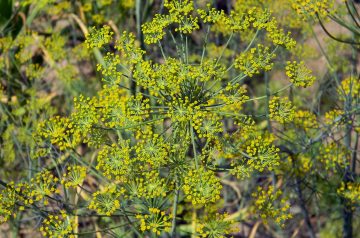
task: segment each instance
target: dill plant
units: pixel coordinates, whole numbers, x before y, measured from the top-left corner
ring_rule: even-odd
[[[255,124],[251,114],[247,114],[243,107],[250,100],[244,80],[262,72],[271,70],[276,53],[281,47],[285,50],[293,48],[296,43],[290,36],[277,26],[277,22],[268,11],[255,7],[243,12],[231,11],[229,15],[208,5],[203,9],[195,9],[193,1],[166,1],[164,5],[168,13],[155,15],[152,21],[143,24],[142,29],[147,50],[139,46],[133,33],[123,32],[115,44],[116,52],[107,52],[103,63],[96,68],[102,74],[104,86],[95,97],[79,97],[74,99],[74,111],[67,117],[55,117],[41,124],[36,135],[38,144],[45,149],[51,143],[55,150],[70,152],[76,164],[82,164],[99,179],[101,186],[113,185],[90,195],[88,208],[110,217],[121,214],[127,218],[118,221],[132,226],[133,231],[142,237],[143,233],[153,236],[167,233],[174,237],[188,231],[192,236],[223,237],[228,229],[233,230],[237,218],[228,219],[226,215],[216,215],[211,207],[222,201],[222,185],[220,175],[234,175],[239,178],[245,178],[256,172],[273,171],[280,163],[279,150],[275,146],[273,137],[262,133]],[[108,26],[91,30],[85,42],[89,49],[102,47],[110,43],[113,34]],[[232,53],[233,61],[223,60],[223,54],[236,36],[243,33],[252,34],[253,38],[241,51]],[[208,57],[207,45],[218,31],[229,37],[227,43],[223,45],[221,53],[215,57]],[[82,159],[76,148],[81,143],[85,143],[91,148],[100,148],[96,158],[95,167]],[[201,49],[192,52],[191,34],[200,34],[200,25],[204,31],[204,44]],[[279,119],[289,117],[278,105],[272,109]],[[174,53],[169,52],[170,47],[163,46],[165,36],[170,38],[176,49]],[[193,218],[189,219],[178,213],[180,205],[184,207],[184,212]],[[177,225],[182,222],[189,223],[189,227],[184,231]],[[161,60],[151,58],[156,52],[160,52]],[[280,103],[285,109],[288,104],[285,97]],[[260,35],[265,38],[265,45],[260,43]],[[43,153],[38,159],[46,159],[47,155]],[[274,219],[281,225],[285,219]],[[201,56],[192,58],[190,53]],[[230,132],[231,126],[236,131]],[[46,152],[53,153],[53,149]],[[135,90],[130,89],[135,85]]]
[[[18,216],[37,216],[41,224],[38,230],[46,237],[72,237],[102,233],[118,237],[225,237],[238,233],[240,222],[253,219],[256,213],[265,223],[271,222],[275,227],[286,228],[286,221],[294,217],[290,210],[290,196],[298,202],[310,236],[314,237],[315,232],[304,195],[306,181],[320,181],[330,195],[333,190],[346,208],[353,208],[359,201],[359,183],[349,178],[335,184],[330,178],[349,171],[350,163],[357,149],[350,151],[349,133],[345,147],[329,135],[339,130],[358,135],[359,127],[356,123],[360,87],[354,75],[337,82],[336,91],[345,107],[324,113],[298,107],[293,94],[300,88],[310,87],[316,82],[312,72],[298,56],[299,52],[295,41],[284,27],[285,23],[276,21],[269,10],[259,7],[264,3],[273,9],[272,1],[236,1],[233,11],[225,12],[209,4],[196,8],[194,2],[189,0],[177,1],[164,1],[164,11],[143,24],[137,38],[130,32],[114,33],[108,25],[90,28],[84,43],[98,61],[97,70],[102,79],[102,87],[95,96],[80,95],[74,98],[73,107],[68,116],[56,115],[36,123],[31,157],[39,168],[29,181],[3,183],[0,195],[0,223],[10,222]],[[292,9],[300,15],[299,20],[311,16],[327,17],[331,1],[304,1],[295,1],[285,3],[286,9]],[[49,66],[57,67],[56,61],[67,56],[61,49],[65,43],[61,36],[55,34],[49,39],[39,39],[48,50]],[[284,70],[289,82],[284,87],[271,91],[268,74],[278,65]],[[25,47],[30,39],[24,36],[18,60],[26,62],[32,57]],[[261,95],[252,95],[250,84],[263,79],[265,88]],[[27,69],[29,77],[37,78],[43,73],[42,68],[32,63]],[[249,194],[242,194],[237,185],[241,181],[249,181],[253,178],[257,181],[249,182]],[[90,15],[94,5],[86,1],[81,10]],[[277,65],[278,54],[284,54],[292,60]],[[92,23],[104,23],[104,18],[100,13],[92,17]],[[113,1],[99,1],[100,12]],[[95,223],[95,229],[80,227],[83,222]],[[258,111],[249,109],[259,101],[264,106]],[[58,6],[60,12],[69,7],[65,3]],[[335,185],[335,190],[325,183],[327,179]],[[292,26],[303,25],[291,18]],[[2,138],[9,138],[10,126]],[[224,44],[213,43],[222,37]],[[58,75],[69,70],[61,68]],[[233,205],[226,205],[235,197]],[[242,196],[252,197],[247,201]]]

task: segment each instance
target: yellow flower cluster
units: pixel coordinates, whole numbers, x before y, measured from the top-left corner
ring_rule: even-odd
[[[12,182],[8,184],[6,188],[0,192],[0,222],[6,222],[11,214],[15,215],[16,210],[15,207],[15,203],[19,206],[19,210],[24,210],[25,206],[30,206],[36,202],[42,201],[44,206],[49,203],[47,196],[51,196],[55,193],[59,193],[59,190],[57,189],[58,183],[58,178],[54,177],[49,171],[45,170],[44,171],[37,173],[34,178],[31,179],[29,183],[17,183],[16,185]]]
[[[200,28],[198,24],[198,20],[196,17],[194,18],[191,16],[189,16],[183,19],[180,19],[180,23],[178,27],[174,29],[176,30],[174,31],[178,31],[184,34],[189,34],[196,30],[197,30]]]
[[[269,101],[269,115],[270,119],[274,120],[282,124],[290,122],[294,119],[295,111],[294,107],[287,97],[279,98],[281,97],[275,96]]]
[[[172,23],[171,17],[158,14],[156,14],[154,18],[153,18],[151,22],[144,23],[142,26],[142,31],[145,37],[144,38],[144,42],[147,44],[154,44],[161,40],[165,35],[165,33],[164,28],[165,28]]]
[[[341,88],[339,88],[337,89],[338,93],[339,94],[341,99],[344,100],[346,96],[347,97],[351,96],[352,100],[356,101],[354,100],[360,96],[360,81],[358,78],[350,76],[341,81]]]
[[[274,146],[274,137],[261,133],[253,120],[242,112],[243,106],[249,99],[246,88],[240,83],[240,79],[272,69],[274,54],[278,44],[290,49],[295,43],[283,30],[277,28],[277,23],[271,16],[270,11],[252,8],[243,13],[232,11],[228,14],[209,7],[207,11],[195,10],[193,0],[166,0],[163,5],[168,11],[167,15],[156,15],[152,21],[142,26],[146,44],[160,43],[168,29],[178,31],[173,38],[176,45],[177,37],[181,38],[183,45],[177,47],[178,58],[164,55],[169,48],[165,48],[162,59],[152,61],[140,47],[133,34],[124,31],[115,45],[116,52],[105,55],[101,64],[97,65],[97,69],[102,75],[105,84],[95,97],[78,96],[74,101],[74,112],[67,118],[55,117],[49,121],[41,124],[40,135],[62,150],[73,149],[82,142],[100,149],[96,158],[97,164],[95,168],[113,184],[94,192],[88,207],[103,215],[110,216],[116,213],[124,203],[135,212],[142,232],[157,236],[171,228],[171,217],[161,210],[168,205],[167,199],[176,199],[172,195],[175,188],[181,189],[178,204],[183,197],[185,202],[202,207],[218,201],[221,197],[222,188],[219,177],[212,170],[224,157],[230,160],[230,173],[240,178],[249,177],[253,171],[273,170],[280,163],[279,150]],[[232,55],[227,44],[219,52],[220,56],[210,58],[206,48],[202,57],[190,62],[188,52],[183,48],[188,47],[188,38],[183,34],[190,34],[199,28],[199,20],[214,28],[224,25],[224,35],[240,32],[244,33],[266,32],[268,47],[260,44],[241,53],[229,68],[225,65]],[[202,237],[224,237],[231,232],[231,223],[227,214],[216,214],[205,217],[198,224],[196,232]],[[270,117],[283,123],[291,121],[294,115],[294,109],[290,102],[275,96],[270,103]],[[257,204],[270,217],[280,223],[289,218],[287,205],[282,207],[280,211],[267,211],[282,193],[265,192],[271,201],[265,200],[265,193],[259,193]],[[86,167],[76,165],[68,167],[62,179],[65,188],[80,186],[86,177]],[[86,40],[87,48],[101,47],[112,39],[111,27],[106,26],[98,30],[92,29]],[[56,192],[56,185],[44,180],[46,191],[42,197]],[[233,66],[243,72],[232,79]],[[235,119],[234,133],[226,130]],[[298,119],[309,116],[305,113],[299,113]],[[149,208],[143,213],[137,214],[144,206]],[[48,173],[45,177],[58,181]],[[227,49],[230,53],[225,58],[223,54]],[[209,40],[213,37],[211,32]]]
[[[241,179],[250,177],[251,173],[255,171],[263,172],[265,169],[272,170],[280,164],[279,149],[273,145],[274,140],[274,136],[262,135],[258,135],[252,131],[245,130],[243,133],[239,133],[235,138],[239,138],[240,143],[239,144],[234,151],[229,151],[230,157],[234,158],[231,162],[232,170],[231,168],[230,174],[234,175],[238,178]],[[246,134],[246,137],[242,136]]]
[[[239,179],[244,179],[249,178],[251,174],[254,170],[254,169],[246,164],[242,164],[236,165],[233,161],[232,165],[233,167],[229,173],[235,176]]]
[[[201,205],[205,205],[211,202],[215,202],[220,199],[220,194],[222,187],[219,178],[216,177],[214,172],[210,171],[207,171],[202,167],[194,170],[190,170],[185,176],[184,179],[184,184],[182,188],[185,195],[185,199],[190,202],[194,205],[200,204]]]
[[[144,34],[144,42],[147,44],[151,44],[158,43],[165,35],[165,28],[172,24],[176,24],[178,26],[174,29],[184,34],[190,34],[195,30],[199,29],[198,21],[197,17],[193,17],[192,14],[194,10],[193,1],[187,0],[182,1],[170,0],[166,0],[164,3],[164,7],[168,9],[169,15],[160,14],[156,14],[152,21],[142,24],[142,31]]]
[[[305,18],[309,17],[309,16],[313,17],[317,14],[322,17],[323,17],[327,16],[329,11],[331,11],[331,10],[334,5],[334,0],[292,0],[292,6],[298,15],[300,15]]]
[[[106,80],[109,76],[110,78],[114,78],[116,79],[111,81],[116,82],[117,82],[119,78],[120,78],[122,74],[119,70],[119,67],[121,63],[120,56],[110,52],[109,52],[103,57],[104,63],[105,64],[97,64],[97,71],[101,72],[105,79],[102,80],[108,81]]]
[[[257,47],[253,48],[246,52],[241,53],[236,59],[235,62],[235,68],[237,68],[250,77],[251,77],[255,74],[259,74],[262,70],[268,71],[272,69],[273,65],[274,64],[270,61],[276,56],[274,53],[270,52],[270,48],[264,46],[258,43]]]
[[[305,110],[296,110],[294,115],[294,119],[293,121],[296,126],[305,130],[306,131],[308,131],[312,129],[316,129],[319,127],[319,123],[317,122],[317,118],[315,114],[309,111]]]
[[[207,5],[208,10],[206,11],[202,9],[198,9],[197,11],[204,23],[209,23],[213,24],[214,31],[218,31],[226,35],[235,32],[241,32],[247,30],[256,19],[255,14],[255,8],[251,9],[244,13],[238,13],[232,10],[229,15],[226,15],[224,11],[220,11],[214,8],[211,8],[210,4]]]
[[[124,31],[121,35],[119,40],[117,40],[115,45],[115,49],[119,50],[123,57],[124,57],[125,61],[128,65],[127,66],[131,69],[133,68],[134,64],[136,64],[142,61],[143,54],[145,53],[136,43],[134,34]]]
[[[140,198],[151,199],[159,197],[166,197],[167,194],[173,187],[171,183],[167,182],[165,178],[161,178],[159,172],[152,170],[154,171],[144,172],[140,175],[135,176],[134,178],[124,185],[128,193],[130,198],[136,198],[134,197]]]
[[[69,238],[73,238],[76,236],[70,233],[72,233],[74,229],[74,219],[68,216],[66,211],[62,210],[61,209],[60,214],[49,215],[43,220],[42,225],[40,228],[41,233],[42,232],[43,237],[56,238],[61,238],[65,237]]]
[[[158,236],[160,236],[162,232],[170,232],[171,228],[171,220],[172,216],[167,214],[159,209],[158,208],[150,207],[147,214],[140,214],[136,215],[136,217],[140,222],[140,230],[143,232],[149,231]]]
[[[286,68],[286,74],[290,79],[291,82],[296,86],[305,88],[312,85],[315,81],[315,77],[311,75],[312,71],[306,67],[303,61],[299,63],[295,61],[292,62],[288,60]]]
[[[128,120],[125,116],[126,112],[126,103],[128,99],[125,91],[114,85],[110,86],[104,85],[104,88],[98,93],[99,97],[98,104],[98,113],[101,114],[101,120],[107,128],[111,128],[122,127],[126,126]]]
[[[74,125],[69,118],[62,117],[56,116],[44,122],[39,122],[36,135],[41,137],[45,139],[49,139],[51,144],[59,147],[60,150],[65,150],[70,148],[74,148],[75,146],[81,142],[81,136],[80,131],[74,129]]]
[[[86,170],[87,170],[86,167],[81,166],[77,165],[69,165],[71,166],[67,166],[67,173],[64,173],[62,177],[61,183],[65,185],[66,188],[72,187],[76,188],[77,186],[82,184],[84,180],[87,175]]]
[[[290,37],[290,33],[285,33],[283,29],[279,29],[278,23],[275,19],[271,17],[271,12],[267,9],[261,9],[264,5],[250,7],[249,5],[245,10],[237,7],[228,14],[230,15],[225,14],[224,11],[220,11],[214,8],[209,7],[212,5],[208,4],[207,6],[208,10],[198,9],[197,11],[204,23],[208,23],[212,25],[212,30],[223,34],[227,35],[238,32],[246,32],[247,35],[252,30],[251,26],[256,30],[260,30],[265,29],[267,33],[267,36],[275,45],[284,46],[288,49],[293,48],[296,44],[295,40]]]
[[[86,98],[82,95],[81,94],[78,98],[74,98],[74,111],[71,115],[71,119],[73,127],[72,130],[77,131],[83,135],[85,135],[91,130],[92,126],[98,122],[100,117],[96,107],[97,105],[96,99],[88,97]]]
[[[150,114],[150,108],[149,99],[145,98],[142,94],[138,94],[138,95],[130,97],[127,101],[126,106],[126,118],[134,122],[141,121],[146,119],[149,118]]]
[[[328,125],[333,125],[331,126],[340,125],[346,123],[346,120],[344,116],[345,112],[342,110],[338,109],[334,109],[325,113],[325,124]]]
[[[306,155],[302,155],[297,158],[299,163],[298,163],[300,167],[300,171],[298,172],[303,173],[311,172],[311,170],[313,166],[313,160],[310,156]]]
[[[32,204],[37,201],[43,201],[46,206],[48,204],[48,200],[47,196],[51,196],[55,193],[59,193],[58,186],[59,179],[53,175],[50,171],[46,170],[43,170],[43,171],[36,174],[34,178],[31,179],[29,184],[24,186],[23,185],[22,193],[25,194],[28,199],[24,201],[25,205],[30,204]],[[28,192],[23,192],[26,191]]]
[[[246,96],[247,91],[247,87],[245,85],[235,84],[230,84],[230,83],[215,97],[224,104],[219,110],[229,113],[236,113],[240,111],[243,107],[243,105],[249,98],[248,94]]]
[[[123,188],[119,189],[114,185],[108,185],[100,191],[98,191],[94,193],[91,201],[88,206],[90,210],[91,209],[96,210],[97,213],[102,215],[111,216],[114,212],[120,208],[120,197],[125,193],[125,189]]]
[[[206,119],[202,120],[203,121],[199,124],[195,124],[194,127],[194,128],[197,133],[199,138],[202,138],[215,139],[218,134],[222,132],[223,132],[223,125],[220,119],[221,119],[220,116],[217,115],[209,112]]]
[[[139,161],[145,162],[152,166],[153,167],[157,168],[167,163],[168,161],[168,156],[170,148],[170,145],[164,141],[163,137],[161,137],[157,134],[152,134],[152,132],[149,136],[148,134],[142,136],[141,140],[139,141],[135,147],[136,154]]]
[[[269,186],[266,191],[263,187],[259,186],[256,192],[251,195],[256,199],[254,205],[253,209],[259,213],[261,218],[265,220],[263,221],[267,223],[267,219],[273,219],[278,225],[284,226],[284,222],[292,217],[292,213],[289,213],[290,205],[284,197],[279,201],[282,194],[281,190],[275,190],[273,186]],[[275,204],[279,202],[278,206]]]
[[[174,0],[165,0],[164,5],[169,11],[170,14],[173,18],[178,19],[185,15],[187,15],[193,11],[194,9],[193,1],[189,0],[178,1]]]
[[[8,221],[8,220],[13,214],[15,215],[14,210],[15,212],[15,204],[17,201],[16,191],[15,190],[14,183],[11,183],[7,185],[7,187],[0,191],[0,224],[2,224]]]
[[[120,181],[127,181],[127,175],[131,172],[132,165],[136,162],[130,158],[131,149],[129,145],[129,141],[121,140],[117,144],[113,144],[109,146],[106,145],[99,151],[97,159],[98,164],[95,169],[103,171],[103,174],[109,179],[114,179]]]
[[[182,98],[175,99],[175,97],[173,101],[166,103],[167,107],[169,108],[166,115],[167,116],[172,119],[173,122],[183,123],[184,122],[194,121],[196,120],[200,125],[201,117],[201,112],[200,110],[201,108],[198,101],[191,102],[188,96],[185,96],[183,100]]]
[[[91,28],[90,32],[89,33],[86,37],[85,43],[86,43],[88,49],[96,48],[99,48],[106,44],[110,42],[112,38],[113,32],[111,31],[109,26],[105,25],[100,29],[96,29],[95,27]]]
[[[319,159],[321,163],[325,165],[326,170],[335,169],[339,167],[345,168],[350,162],[351,154],[345,147],[338,144],[339,143],[332,142],[330,144],[324,145],[320,148]]]
[[[280,150],[273,145],[274,138],[271,136],[258,136],[252,138],[246,142],[243,146],[246,152],[246,156],[244,157],[249,157],[247,163],[248,166],[252,168],[261,172],[266,168],[269,168],[271,171],[271,167],[279,165],[279,160],[280,158],[278,154],[279,151]]]
[[[283,29],[279,28],[278,29],[278,24],[276,20],[274,19],[272,19],[272,20],[268,22],[266,26],[267,36],[274,44],[278,46],[282,46],[289,50],[294,48],[296,45],[296,41],[292,38],[290,37],[291,33],[290,32],[286,33],[285,33]]]
[[[234,221],[229,219],[229,215],[226,213],[222,214],[216,213],[214,214],[207,215],[197,222],[196,227],[196,233],[197,231],[199,237],[214,238],[222,238],[229,237],[226,235],[228,235],[239,230],[233,227]]]
[[[338,188],[337,192],[338,194],[354,204],[359,202],[360,200],[360,183],[356,182],[348,182],[346,183],[342,182],[340,187]]]

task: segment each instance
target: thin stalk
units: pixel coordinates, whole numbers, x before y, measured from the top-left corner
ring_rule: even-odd
[[[224,46],[220,55],[216,62],[215,67],[221,59],[225,51],[231,40],[233,36],[233,34],[232,32],[228,40]]]
[[[359,34],[360,33],[356,27],[355,29],[355,26],[350,25],[335,14],[329,14],[329,18],[331,19],[340,25],[352,32],[356,34]]]
[[[193,149],[194,156],[195,162],[195,168],[198,169],[198,164],[197,155],[195,141],[194,133],[193,128],[191,124],[193,123],[191,122],[189,123],[191,138]]]
[[[345,198],[341,198],[341,202],[343,206],[342,212],[343,220],[343,230],[342,237],[345,238],[352,238],[353,236],[353,227],[352,223],[353,219],[353,214],[352,207],[350,204],[349,200]],[[351,123],[346,125],[344,141],[346,148],[351,148],[351,135],[352,127]],[[350,165],[347,165],[344,172],[343,181],[345,185],[347,187],[347,183],[353,181],[352,176]],[[351,101],[349,101],[349,97],[346,97],[344,108],[345,112],[346,118],[349,119],[349,112],[351,109]]]
[[[359,134],[357,131],[355,134],[355,141],[354,148],[352,154],[352,173],[354,174],[356,173],[356,169],[357,153],[359,141]]]
[[[251,47],[254,42],[260,31],[258,28],[257,30],[251,41],[248,45],[246,49],[245,48],[244,53],[248,51]]]
[[[283,91],[287,89],[293,85],[291,82],[290,84],[289,84],[282,88],[272,93],[270,93],[270,96],[278,94],[278,93]],[[268,97],[268,95],[263,96],[254,98],[253,98],[246,100],[246,102],[251,101],[257,100],[264,99]]]
[[[163,57],[166,63],[166,60],[167,62],[166,58],[162,45],[160,41],[158,41],[158,44],[161,51]]]
[[[201,66],[204,58],[204,57],[207,45],[208,37],[210,30],[210,25],[208,25],[205,38],[203,46],[202,54],[201,59],[201,64],[200,62]]]
[[[264,77],[266,88],[266,114],[267,124],[267,128],[270,133],[272,133],[272,127],[269,115],[269,103],[271,95],[271,93],[269,83],[269,77],[267,73],[265,71]]]
[[[356,17],[354,16],[352,8],[349,6],[348,1],[345,1],[346,6],[349,13],[352,19],[359,29],[360,27],[360,25],[357,21]]]
[[[186,57],[186,62],[188,65],[189,61],[189,57],[188,44],[188,38],[186,35],[185,39],[185,43]]]
[[[319,16],[317,15],[318,20],[320,24],[320,25],[326,34],[331,38],[336,41],[347,44],[356,45],[360,45],[360,42],[351,41],[345,40],[340,39],[331,34],[324,25]]]
[[[175,238],[176,234],[176,221],[177,207],[179,198],[179,194],[178,183],[176,180],[176,185],[175,196],[173,206],[173,216],[172,223],[171,234],[171,238]]]
[[[334,73],[334,69],[329,58],[321,44],[319,40],[312,27],[311,25],[310,27],[311,31],[314,38],[321,52],[325,58],[331,73],[333,74],[334,78],[338,88],[343,91],[342,87],[340,87],[340,85],[338,77],[336,73]]]

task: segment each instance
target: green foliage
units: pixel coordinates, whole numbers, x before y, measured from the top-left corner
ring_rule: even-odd
[[[17,236],[31,230],[29,235],[49,237],[106,236],[123,237],[224,237],[242,235],[251,237],[260,236],[293,237],[299,232],[309,237],[329,236],[326,230],[332,228],[335,236],[353,237],[352,227],[360,221],[356,216],[360,203],[358,164],[360,83],[358,68],[359,15],[355,2],[266,0],[217,2],[184,0],[146,1],[142,7],[141,1],[85,0],[77,1],[47,0],[34,2],[25,0],[13,5],[11,1],[0,2],[8,11],[0,16],[0,114],[0,236]],[[327,18],[350,31],[351,35],[333,36],[323,24]],[[19,32],[9,30],[6,20],[21,17],[25,20]],[[321,34],[313,29],[316,23],[330,39],[322,42]],[[351,19],[343,18],[346,11]]]

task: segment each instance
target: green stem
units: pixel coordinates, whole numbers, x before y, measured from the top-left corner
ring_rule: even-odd
[[[189,124],[190,130],[191,138],[193,149],[194,156],[195,162],[195,168],[198,169],[198,162],[196,149],[195,140],[193,128],[192,124],[192,120]]]
[[[233,36],[233,32],[232,32],[228,40],[224,46],[220,55],[216,62],[215,67],[221,59],[225,51],[231,40]]]
[[[171,234],[171,238],[174,238],[176,234],[176,222],[177,208],[179,197],[179,192],[180,192],[178,188],[178,182],[176,178],[176,185],[175,196],[173,206],[173,214],[172,223]]]
[[[166,63],[166,58],[162,45],[160,41],[158,41],[158,44],[161,51],[163,57]]]
[[[208,37],[210,30],[210,25],[208,25],[206,34],[203,46],[201,61],[200,65],[201,63],[201,66],[204,58],[204,57],[207,45]]]

